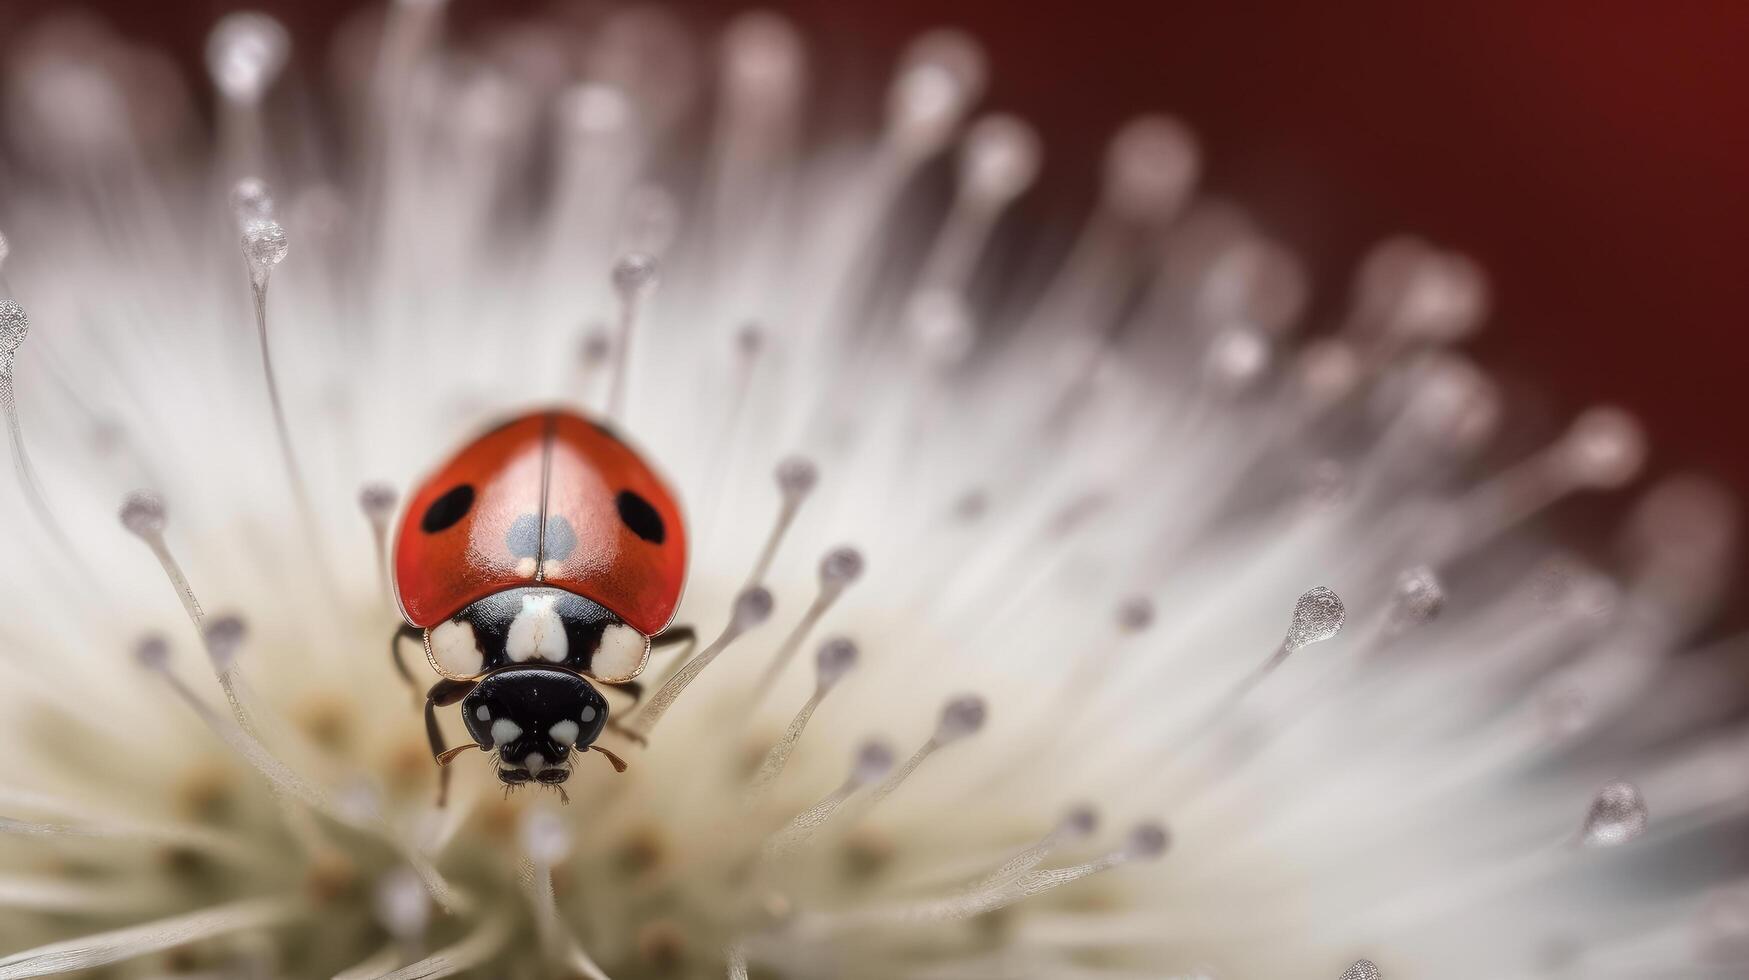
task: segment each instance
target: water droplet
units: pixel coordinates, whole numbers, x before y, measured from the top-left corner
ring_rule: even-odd
[[[167,524],[167,511],[162,499],[151,491],[133,491],[126,495],[119,513],[121,523],[128,531],[143,537],[155,536],[163,532]]]
[[[853,641],[844,637],[832,637],[822,643],[816,655],[818,682],[823,688],[834,685],[854,668],[860,654]]]
[[[1284,645],[1290,653],[1311,644],[1331,639],[1341,630],[1345,619],[1345,609],[1339,597],[1330,589],[1320,586],[1303,594],[1296,604],[1289,630],[1284,640]]]
[[[209,35],[206,50],[207,66],[215,84],[227,98],[243,102],[257,102],[283,68],[289,53],[290,41],[287,31],[277,20],[263,13],[252,11],[230,13],[219,20]]]
[[[964,695],[951,700],[943,707],[934,738],[939,743],[946,743],[963,738],[975,733],[983,727],[987,718],[987,704],[983,698],[975,695]]]
[[[829,550],[820,562],[819,571],[822,587],[828,589],[841,589],[855,582],[861,575],[864,569],[864,562],[861,554],[857,549],[847,546],[841,546]]]
[[[1338,980],[1382,980],[1383,975],[1381,970],[1371,961],[1366,959],[1361,959],[1354,962],[1341,976]]]
[[[1627,843],[1640,836],[1647,829],[1649,816],[1647,807],[1637,788],[1628,782],[1617,782],[1605,786],[1592,801],[1583,826],[1582,844],[1592,847],[1611,847]]]
[[[242,237],[243,252],[248,265],[252,283],[258,288],[264,288],[273,269],[285,259],[289,246],[285,231],[279,223],[270,219],[250,222],[245,228]]]
[[[28,315],[17,303],[9,299],[0,298],[0,375],[9,375],[13,368],[17,353],[28,335],[30,323]]]

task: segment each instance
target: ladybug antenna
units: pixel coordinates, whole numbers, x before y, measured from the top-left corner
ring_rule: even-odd
[[[441,766],[447,766],[458,756],[467,750],[479,748],[474,742],[464,742],[463,744],[447,749],[435,757],[436,763]]]
[[[589,749],[603,754],[612,765],[617,773],[625,773],[628,764],[620,756],[608,749],[597,744],[590,744]],[[564,793],[562,787],[560,787],[561,797]]]
[[[655,257],[647,253],[633,252],[624,256],[615,263],[611,278],[618,300],[619,308],[606,413],[609,419],[617,421],[623,419],[631,339],[648,295],[656,282],[658,264]]]

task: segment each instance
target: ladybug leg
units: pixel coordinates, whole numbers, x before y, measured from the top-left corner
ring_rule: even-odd
[[[651,638],[651,647],[652,651],[686,643],[689,648],[696,645],[697,636],[695,628],[683,625],[670,627]]]
[[[667,629],[650,639],[651,652],[684,645],[686,654],[690,655],[697,643],[696,630],[690,626],[675,626]],[[625,710],[629,712],[640,704],[645,688],[641,682],[635,680],[616,683],[601,682],[605,686],[613,688],[629,695],[633,702]],[[606,727],[641,746],[647,745],[647,738],[621,724],[610,715]],[[664,675],[664,680],[687,660],[689,656],[683,655],[673,659]]]
[[[458,750],[473,747],[465,745],[455,750],[447,749],[436,715],[436,708],[455,704],[467,696],[478,683],[474,681],[462,681],[446,678],[437,682],[428,692],[425,701],[424,715],[427,734],[433,756],[439,767],[439,782],[437,806],[442,808],[447,802],[450,770],[448,764]]]
[[[402,654],[402,641],[408,641],[423,644],[423,634],[421,630],[404,623],[392,634],[389,646],[392,661],[398,673],[408,686],[417,701],[419,694],[419,684],[406,663]]]
[[[650,647],[652,653],[677,646],[685,646],[684,655],[678,656],[671,660],[664,671],[661,680],[665,681],[688,660],[697,645],[697,634],[693,626],[672,626],[651,638]]]
[[[640,703],[644,692],[644,685],[637,680],[613,683],[599,682],[606,686],[625,693],[632,698],[632,703],[625,709],[628,713]],[[647,744],[646,738],[621,724],[610,714],[605,727],[631,740],[642,746]]]

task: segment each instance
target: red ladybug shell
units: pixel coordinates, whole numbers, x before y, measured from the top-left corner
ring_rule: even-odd
[[[661,631],[671,621],[682,590],[686,559],[685,529],[673,494],[639,455],[605,428],[569,411],[546,411],[515,418],[466,445],[416,490],[402,518],[394,546],[396,590],[403,615],[413,627],[431,628],[477,600],[503,590],[541,582],[589,598],[647,636]]]

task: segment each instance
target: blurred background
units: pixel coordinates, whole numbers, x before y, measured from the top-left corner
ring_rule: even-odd
[[[1339,4],[1231,4],[1085,0],[1075,3],[765,0],[806,27],[817,54],[878,80],[904,41],[926,27],[948,24],[968,29],[985,44],[992,60],[991,104],[1037,123],[1047,140],[1046,176],[1026,206],[1034,218],[1071,220],[1091,194],[1105,140],[1119,122],[1143,110],[1164,110],[1186,119],[1204,139],[1207,187],[1238,200],[1310,262],[1318,289],[1312,327],[1335,316],[1346,298],[1350,271],[1363,248],[1384,235],[1408,230],[1480,258],[1495,284],[1495,315],[1473,350],[1517,390],[1530,378],[1545,395],[1538,407],[1563,416],[1592,401],[1617,401],[1648,421],[1658,465],[1702,469],[1749,491],[1746,312],[1749,294],[1749,5],[1735,0],[1689,0],[1677,4],[1510,2],[1410,5],[1388,0],[1347,0]],[[178,1],[86,0],[83,4],[132,36],[170,48],[198,80],[204,33],[222,13],[248,6],[268,10],[290,27],[306,61],[356,3],[343,0]],[[48,11],[73,8],[64,0],[8,0],[0,6],[0,38]],[[522,0],[450,0],[454,24],[537,7]],[[707,27],[750,4],[692,0],[675,8]]]

